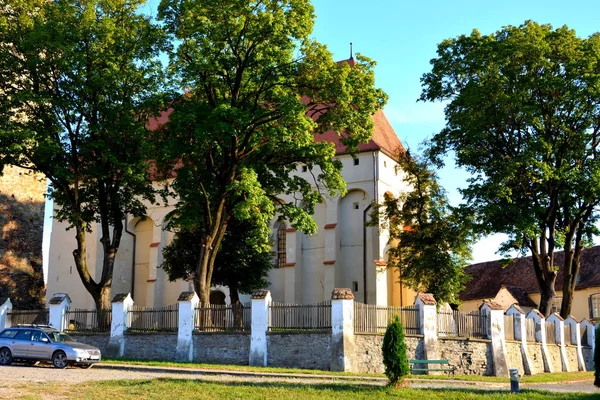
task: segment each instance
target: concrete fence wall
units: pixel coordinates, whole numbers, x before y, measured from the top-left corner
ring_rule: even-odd
[[[225,332],[198,332],[195,310],[199,300],[194,293],[183,292],[178,299],[178,332],[128,332],[128,312],[133,308],[133,302],[128,294],[117,295],[113,301],[111,328],[108,333],[72,333],[77,340],[98,347],[107,357],[155,360],[172,360],[241,365],[251,365],[376,373],[383,373],[382,349],[383,333],[354,333],[354,299],[350,289],[335,289],[332,294],[331,307],[331,327],[306,328],[287,330],[270,327],[270,292],[260,290],[252,296],[251,331]],[[438,336],[438,312],[432,295],[422,294],[417,296],[415,304],[419,311],[419,334],[405,335],[409,359],[448,360],[458,374],[508,376],[508,369],[516,368],[521,375],[548,372],[593,370],[593,346],[581,345],[585,343],[594,344],[595,325],[586,320],[577,323],[571,317],[563,321],[557,314],[547,318],[556,328],[556,343],[547,343],[545,319],[536,309],[526,315],[515,305],[505,313],[514,317],[513,332],[505,332],[504,309],[491,302],[484,303],[480,309],[488,338],[473,338]],[[56,294],[51,301],[50,316],[51,325],[67,327],[66,315],[70,305],[70,298],[64,294]],[[10,305],[10,300],[0,304],[0,316],[5,316]],[[535,331],[525,328],[528,318],[535,322]],[[564,325],[570,326],[571,338],[565,338]],[[0,329],[5,327],[8,319],[0,317]]]

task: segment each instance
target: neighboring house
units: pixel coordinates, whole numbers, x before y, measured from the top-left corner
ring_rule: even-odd
[[[387,231],[380,227],[365,227],[364,222],[370,218],[369,213],[373,199],[382,202],[385,194],[397,197],[406,186],[394,157],[403,147],[383,112],[379,111],[373,116],[374,128],[372,140],[359,146],[360,152],[354,158],[346,152],[337,135],[332,131],[316,136],[316,140],[335,142],[338,158],[343,164],[342,174],[347,183],[348,193],[343,197],[326,197],[316,206],[314,216],[319,229],[315,235],[309,236],[292,229],[287,221],[273,220],[275,266],[269,277],[273,301],[310,304],[330,299],[332,290],[337,287],[352,289],[357,301],[383,305],[412,305],[415,293],[400,286],[397,272],[386,270]],[[164,230],[165,216],[173,209],[172,205],[148,205],[146,218],[128,218],[115,265],[111,294],[130,292],[136,304],[143,306],[161,306],[175,303],[180,292],[190,290],[191,284],[185,281],[169,282],[165,273],[159,267],[162,261],[162,251],[175,234]],[[54,219],[50,244],[48,294],[68,293],[75,307],[93,309],[92,298],[84,288],[75,267],[72,254],[75,244],[74,232],[65,230],[66,226]],[[88,234],[88,260],[92,276],[96,276],[102,266],[102,252],[97,228]],[[229,302],[227,288],[213,288],[212,300],[216,303]],[[149,126],[154,129],[166,121],[169,113],[165,113]],[[303,165],[298,165],[296,173],[310,177],[311,172]],[[280,196],[281,201],[292,201],[291,196]]]
[[[472,311],[477,309],[481,304],[483,300],[492,300],[506,308],[515,303],[519,304],[526,312],[539,306],[540,293],[530,257],[515,258],[509,265],[503,268],[500,260],[469,265],[466,270],[472,279],[460,296],[462,303],[458,309],[465,311]],[[585,318],[599,320],[600,316],[600,245],[582,250],[581,265],[573,300],[571,314],[578,321]],[[553,303],[553,311],[560,311],[562,299],[562,268],[564,257],[564,252],[556,252],[554,264],[560,267],[555,286],[557,295]]]

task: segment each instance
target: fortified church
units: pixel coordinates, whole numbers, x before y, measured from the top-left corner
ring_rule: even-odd
[[[370,304],[387,305],[408,305],[413,303],[415,293],[402,286],[397,272],[386,269],[388,234],[382,227],[365,227],[374,201],[383,202],[385,195],[396,197],[407,188],[395,160],[397,153],[405,150],[382,110],[373,115],[374,127],[373,137],[368,143],[359,145],[359,152],[353,159],[334,131],[314,135],[316,141],[328,141],[335,144],[337,156],[343,165],[342,175],[348,185],[346,196],[326,197],[316,206],[314,216],[319,229],[315,235],[309,236],[297,231],[284,221],[273,220],[273,234],[275,266],[269,273],[270,289],[274,301],[301,304],[311,304],[330,299],[333,288],[351,288],[357,301]],[[148,205],[146,218],[134,217],[128,218],[115,265],[111,294],[130,293],[136,305],[147,307],[156,307],[174,304],[181,292],[191,290],[191,282],[183,281],[169,282],[166,273],[160,268],[163,248],[174,238],[174,232],[165,231],[165,216],[174,209],[172,204]],[[66,231],[66,224],[53,219],[49,258],[47,294],[68,293],[75,308],[94,309],[94,303],[81,282],[73,260],[72,252],[76,245],[73,231]],[[98,276],[102,268],[102,250],[98,228],[88,234],[88,263],[92,276]],[[214,287],[211,296],[211,303],[229,303],[229,292],[227,287]],[[168,112],[149,122],[149,129],[156,129],[168,120]],[[311,178],[305,165],[298,165],[295,173]],[[293,201],[292,197],[280,196],[283,202]],[[154,182],[158,187],[169,182]]]

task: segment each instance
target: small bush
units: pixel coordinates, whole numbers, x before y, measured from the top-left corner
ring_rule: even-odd
[[[392,385],[396,385],[402,382],[403,378],[409,374],[409,366],[406,351],[405,337],[402,325],[397,315],[394,319],[387,327],[383,341],[382,350],[385,373]]]
[[[599,324],[596,328],[595,333],[595,337],[594,360],[594,365],[595,369],[594,378],[595,376],[594,384],[596,387],[600,387],[600,326]]]

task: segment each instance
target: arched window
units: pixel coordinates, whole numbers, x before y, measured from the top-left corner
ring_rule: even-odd
[[[276,247],[277,245],[277,259],[276,266],[280,268],[285,266],[286,262],[286,241],[287,229],[285,223],[281,222],[277,226]]]

